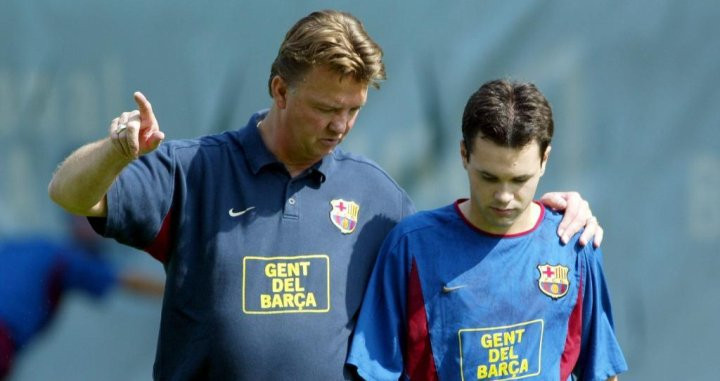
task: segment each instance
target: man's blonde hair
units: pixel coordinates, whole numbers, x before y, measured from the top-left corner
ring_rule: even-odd
[[[379,82],[386,78],[382,50],[378,44],[370,38],[360,21],[349,13],[331,10],[325,10],[312,13],[297,22],[287,33],[276,58],[272,65],[268,87],[272,97],[271,82],[277,74],[292,86],[298,82],[313,66],[326,65],[343,77],[348,76],[379,89]]]

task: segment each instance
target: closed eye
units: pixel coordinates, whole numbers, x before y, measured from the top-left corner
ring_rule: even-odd
[[[318,110],[324,113],[334,113],[336,110],[334,108],[324,107],[317,107]]]
[[[494,176],[490,175],[486,173],[481,173],[480,177],[485,181],[493,183],[496,182],[498,182],[498,178]]]

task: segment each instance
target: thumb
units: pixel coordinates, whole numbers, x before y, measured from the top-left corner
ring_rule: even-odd
[[[154,131],[150,137],[148,139],[148,144],[151,148],[153,150],[158,147],[165,137],[165,134],[161,131]]]
[[[166,135],[162,132],[157,130],[153,131],[147,135],[141,137],[142,141],[141,147],[141,155],[149,153],[155,150],[162,142]]]

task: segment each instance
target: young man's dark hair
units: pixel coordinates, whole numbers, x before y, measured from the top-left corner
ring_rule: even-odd
[[[482,133],[483,137],[499,145],[514,148],[524,147],[533,139],[537,140],[542,156],[549,145],[553,135],[554,125],[551,107],[547,100],[534,84],[514,82],[506,80],[495,80],[486,83],[482,86],[469,98],[464,111],[462,122],[463,143],[465,146],[467,155],[472,154],[472,144],[477,134]]]

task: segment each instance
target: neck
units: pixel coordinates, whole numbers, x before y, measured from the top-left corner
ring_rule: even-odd
[[[465,219],[478,229],[492,234],[503,235],[509,235],[523,233],[532,229],[536,224],[541,214],[541,208],[536,202],[531,202],[527,207],[510,226],[489,226],[481,217],[480,212],[473,210],[472,198],[460,203],[458,206]]]
[[[511,227],[514,231],[511,232],[511,234],[526,232],[532,229],[536,225],[541,214],[541,207],[537,203],[533,201],[528,206],[515,223]]]
[[[291,177],[295,177],[316,163],[317,161],[313,161],[293,160],[292,141],[285,135],[280,127],[284,123],[273,107],[268,113],[265,118],[258,123],[258,128],[263,142],[267,148],[285,167]]]

